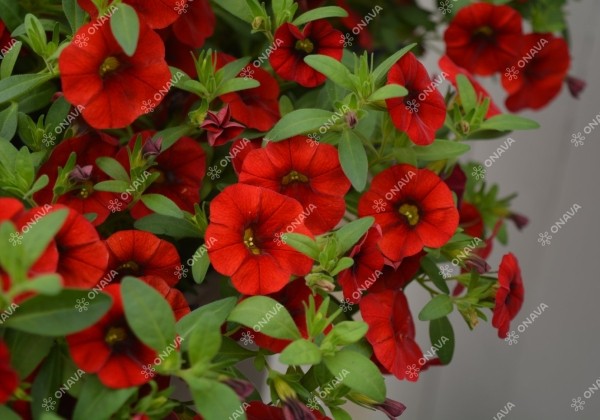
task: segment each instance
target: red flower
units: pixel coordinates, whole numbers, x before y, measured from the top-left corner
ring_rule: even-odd
[[[260,401],[251,401],[245,410],[247,418],[247,420],[293,420],[300,419],[300,417],[290,417],[286,413],[284,408],[268,405]],[[312,419],[321,420],[330,420],[330,418],[325,416],[318,411],[311,411],[313,416]],[[311,419],[308,417],[303,417],[303,419]]]
[[[370,293],[360,301],[360,308],[363,319],[369,326],[366,337],[373,347],[375,355],[380,363],[391,373],[399,379],[406,379],[410,381],[418,380],[418,375],[408,373],[411,366],[420,367],[419,360],[423,355],[415,339],[415,328],[406,297],[402,291],[387,291],[379,293]]]
[[[448,78],[454,87],[457,87],[456,76],[459,74],[465,75],[473,87],[477,95],[479,101],[489,97],[490,103],[486,117],[489,118],[502,113],[498,107],[493,101],[491,96],[487,91],[474,77],[469,71],[456,65],[446,54],[440,58],[439,63],[438,63],[443,72],[448,74]]]
[[[165,60],[165,50],[161,38],[145,25],[141,25],[138,46],[133,56],[127,56],[114,38],[109,23],[100,25],[96,22],[85,25],[75,34],[75,39],[84,41],[70,43],[62,52],[59,58],[59,65],[64,95],[69,102],[82,108],[82,116],[93,128],[121,128],[127,126],[144,113],[144,109],[155,106],[163,99],[158,91],[167,89],[171,78],[170,71]]]
[[[214,31],[216,23],[216,18],[208,0],[189,0],[186,6],[181,7],[184,11],[181,16],[174,23],[172,27],[175,36],[183,43],[193,48],[199,48],[203,46],[206,39],[212,35]]]
[[[188,10],[188,0],[124,0],[123,3],[130,5],[135,9],[141,21],[151,28],[163,28],[168,26],[177,20],[180,14]],[[98,11],[92,0],[78,0],[80,7],[90,14],[94,20],[98,17]],[[114,13],[114,7],[112,13],[110,7],[105,14],[107,17]]]
[[[354,33],[353,29],[363,22],[364,18],[363,16],[352,9],[347,0],[336,0],[336,5],[344,9],[348,14],[348,16],[340,19],[343,26],[350,31],[346,34],[352,37],[356,36],[358,39],[358,44],[362,49],[373,50],[373,38],[367,28],[361,25],[361,31],[357,34]],[[346,43],[348,40],[346,37],[345,39]],[[350,46],[353,44],[350,41]],[[352,34],[349,32],[352,31]]]
[[[342,287],[344,298],[352,303],[356,303],[360,301],[364,292],[366,291],[383,275],[384,257],[377,245],[382,235],[380,226],[376,225],[368,230],[359,243],[353,247],[348,256],[353,258],[354,262],[353,266],[339,273],[338,281]]]
[[[511,253],[504,255],[500,264],[498,276],[499,288],[497,291],[495,301],[496,304],[493,313],[492,325],[498,329],[498,336],[503,339],[507,336],[510,324],[520,310],[522,306],[524,298],[524,290],[520,267],[517,258]]]
[[[387,99],[386,102],[392,121],[397,129],[405,132],[413,143],[420,145],[429,145],[435,140],[435,131],[444,125],[446,114],[446,106],[443,98],[428,75],[426,68],[422,65],[412,53],[408,53],[395,63],[388,74],[388,84],[400,84],[408,90],[406,97]]]
[[[269,131],[280,118],[279,103],[279,97],[280,91],[279,84],[275,78],[269,73],[253,64],[248,64],[240,73],[237,77],[249,77],[256,80],[260,83],[259,87],[228,93],[220,96],[220,99],[225,103],[229,104],[233,118],[242,123],[249,128],[253,128],[259,131]],[[235,60],[235,58],[223,53],[217,53],[217,69]],[[274,44],[273,48],[278,45]]]
[[[152,364],[157,355],[155,351],[143,344],[135,335],[130,328],[125,317],[121,294],[120,285],[114,284],[106,287],[103,291],[112,297],[113,301],[111,309],[94,325],[80,332],[66,337],[72,359],[79,368],[88,373],[97,373],[99,379],[107,388],[125,388],[145,384],[151,380],[152,376],[143,373],[143,366]]]
[[[466,234],[473,237],[482,239],[484,234],[484,225],[482,217],[477,207],[463,200],[460,210],[459,226],[463,228]]]
[[[551,34],[529,34],[524,37],[523,45],[521,52],[523,57],[518,61],[513,62],[516,66],[519,73],[515,75],[511,68],[507,69],[501,84],[510,95],[506,100],[506,106],[512,113],[526,108],[539,109],[545,106],[558,95],[566,78],[570,63],[568,45],[564,39],[555,37]]]
[[[0,404],[3,404],[7,402],[19,385],[19,378],[17,372],[12,367],[10,363],[10,354],[7,345],[2,341],[0,341],[0,378],[3,378],[0,382]]]
[[[207,131],[208,143],[212,146],[220,146],[240,135],[243,131],[245,127],[237,122],[231,121],[231,115],[229,105],[225,105],[222,109],[217,112],[212,111],[208,111],[205,119],[201,125],[201,127]]]
[[[118,143],[115,138],[100,132],[91,132],[78,137],[74,137],[64,141],[54,148],[50,157],[40,169],[38,176],[45,175],[49,176],[49,184],[33,196],[37,203],[52,203],[53,195],[53,188],[58,175],[58,167],[64,167],[71,153],[75,152],[77,156],[76,163],[81,166],[93,165],[89,179],[77,182],[77,188],[59,197],[57,202],[77,210],[80,214],[95,213],[97,216],[92,223],[97,226],[104,222],[110,213],[109,207],[110,202],[117,196],[113,193],[93,190],[94,184],[110,179],[96,164],[96,159],[105,156],[114,156],[118,149]]]
[[[360,199],[358,209],[360,217],[373,216],[384,232],[379,246],[385,256],[392,262],[400,262],[403,258],[416,254],[425,247],[437,248],[443,246],[453,235],[458,225],[459,217],[450,189],[436,174],[427,169],[418,169],[412,166],[401,164],[387,169],[375,176],[369,189]]]
[[[288,283],[292,274],[301,276],[306,274],[311,270],[312,260],[285,244],[277,243],[274,234],[285,230],[303,210],[297,201],[267,189],[241,184],[236,184],[226,188],[210,204],[210,223],[206,232],[206,238],[214,238],[214,244],[208,251],[213,266],[219,273],[231,277],[233,285],[240,293],[248,295],[267,294],[279,291]],[[296,225],[295,232],[313,237],[308,228],[301,222]]]
[[[334,29],[326,20],[318,20],[307,23],[302,30],[290,23],[285,23],[276,30],[274,38],[280,45],[268,58],[275,72],[283,79],[295,81],[304,87],[313,87],[323,84],[327,78],[304,62],[304,57],[310,54],[317,54],[326,55],[340,61],[343,54],[343,46],[342,33]]]
[[[278,142],[271,142],[264,148],[251,151],[246,158],[238,180],[242,183],[250,184],[274,190],[297,200],[304,209],[301,219],[306,218],[306,226],[315,234],[320,234],[331,230],[343,217],[346,207],[344,197],[350,187],[350,183],[342,171],[339,161],[337,150],[331,145],[320,143],[315,147],[309,144],[306,137],[298,136],[290,139]],[[299,217],[298,213],[293,217]]]
[[[232,156],[231,162],[232,162],[234,169],[237,174],[241,173],[244,162],[248,154],[252,151],[261,148],[263,140],[262,138],[257,138],[252,140],[244,139],[239,139],[233,142],[230,149],[230,156]]]
[[[369,292],[382,292],[388,290],[398,290],[402,289],[411,282],[420,269],[421,260],[425,254],[423,251],[413,256],[404,258],[400,264],[395,269],[394,266],[386,265],[383,268],[382,273],[375,284],[369,290]]]
[[[518,12],[508,6],[485,3],[477,3],[461,8],[448,27],[444,35],[446,46],[446,53],[453,62],[475,74],[482,75],[490,75],[496,72],[503,71],[508,64],[517,60],[522,39],[522,19]]]

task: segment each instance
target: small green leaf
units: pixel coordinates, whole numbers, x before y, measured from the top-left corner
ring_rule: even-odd
[[[418,315],[419,320],[424,321],[428,321],[437,319],[445,316],[451,313],[453,309],[453,302],[451,297],[444,294],[435,296],[432,300],[428,302]]]
[[[430,321],[429,332],[432,345],[437,349],[437,354],[442,364],[449,364],[451,361],[453,356],[455,345],[455,338],[452,325],[446,316]]]
[[[280,362],[287,365],[314,365],[320,363],[322,358],[321,356],[321,352],[318,346],[308,340],[300,339],[293,342],[286,347],[280,355]]]
[[[212,0],[213,4],[242,20],[251,24],[253,20],[253,16],[249,7],[246,1],[234,0]]]
[[[230,297],[206,304],[186,315],[177,322],[176,329],[177,333],[181,336],[183,340],[187,340],[190,336],[200,319],[202,319],[206,313],[210,313],[213,317],[214,322],[220,326],[224,323],[234,307],[235,307],[237,300],[235,297]]]
[[[317,261],[319,256],[320,251],[318,246],[316,242],[308,236],[300,234],[294,233],[286,233],[282,235],[282,242],[283,242],[291,247]]]
[[[55,77],[50,74],[24,74],[22,75],[14,75],[4,79],[0,80],[0,104],[12,101],[12,100],[33,90],[47,81]]]
[[[17,130],[18,122],[18,105],[15,103],[11,103],[9,107],[0,112],[0,138],[7,140],[11,140],[15,134]]]
[[[132,395],[137,391],[137,387],[133,387],[120,389],[110,389],[103,385],[95,375],[88,375],[83,386],[75,407],[73,415],[73,420],[106,419],[111,418]]]
[[[331,119],[334,114],[330,111],[319,109],[297,109],[287,114],[281,118],[269,132],[265,135],[264,140],[271,141],[278,141],[292,137],[299,134],[311,132],[318,130],[322,126],[324,126],[327,121]]]
[[[348,14],[343,8],[335,6],[325,6],[308,11],[297,17],[293,22],[294,25],[299,26],[314,20],[336,17],[347,17]]]
[[[184,217],[184,213],[172,200],[161,194],[147,194],[141,197],[142,201],[148,208],[156,213],[166,216],[168,216],[180,219]]]
[[[203,246],[199,247],[194,255],[199,255],[198,259],[194,261],[191,267],[194,281],[198,284],[201,284],[204,280],[210,266],[210,259],[206,248],[203,244]]]
[[[505,114],[504,114],[494,116],[483,122],[479,128],[479,130],[495,130],[502,131],[525,130],[536,129],[540,127],[538,123],[532,120],[520,116]]]
[[[111,17],[110,22],[111,30],[115,38],[127,56],[133,56],[137,48],[140,32],[140,21],[135,9],[125,3],[121,3]]]
[[[304,61],[311,67],[324,75],[336,84],[351,91],[355,91],[355,87],[352,81],[350,72],[347,67],[337,60],[329,56],[316,54],[311,54],[304,57]]]
[[[292,340],[301,338],[299,330],[291,316],[285,307],[275,300],[265,296],[252,296],[239,303],[233,310],[227,319],[231,322],[235,322],[253,329],[271,337],[282,339],[290,339]]]
[[[11,359],[10,364],[19,374],[21,378],[26,378],[37,368],[40,363],[48,354],[54,342],[53,337],[47,337],[26,333],[22,331],[7,329],[3,338],[10,350]],[[27,352],[28,357],[21,357]]]
[[[120,192],[124,192],[130,186],[128,182],[117,180],[110,180],[108,181],[103,181],[98,183],[94,185],[94,189],[97,191]]]
[[[22,228],[23,242],[26,252],[23,259],[26,268],[31,267],[43,253],[47,246],[61,228],[68,214],[67,209],[61,209],[48,213],[49,205],[47,205],[34,213]]]
[[[372,217],[363,217],[363,218],[355,220],[343,226],[338,230],[335,233],[340,249],[340,255],[344,254],[354,246],[373,224],[375,219]]]
[[[101,170],[115,180],[117,180],[129,183],[130,179],[129,175],[123,166],[116,159],[109,157],[101,157],[96,159],[96,163]]]
[[[368,159],[363,145],[359,137],[351,130],[344,130],[340,139],[338,147],[340,163],[345,174],[351,182],[353,187],[359,192],[363,190],[366,184],[368,175]]]
[[[62,0],[62,4],[64,13],[68,21],[73,34],[84,24],[86,15],[84,10],[78,4],[77,0]]]
[[[217,354],[221,346],[222,338],[220,329],[220,325],[215,317],[210,312],[205,312],[193,330],[187,345],[188,352],[192,366],[197,365],[204,365],[209,363]]]
[[[232,418],[240,420],[246,420],[246,415],[242,403],[235,392],[228,386],[220,382],[211,379],[190,377],[186,379],[191,390],[195,405],[202,416],[206,420],[222,420]]]
[[[0,407],[0,417],[4,420],[20,420],[22,416],[20,416],[10,409],[8,406],[3,405],[1,406]]]
[[[417,45],[418,44],[414,43],[403,48],[388,58],[377,67],[373,71],[372,75],[375,87],[381,86],[383,82],[389,71],[396,62]]]
[[[446,294],[450,293],[448,286],[445,280],[441,274],[439,269],[436,263],[428,256],[423,257],[420,263],[421,267],[432,281],[437,288]]]
[[[227,93],[249,89],[259,87],[261,83],[254,79],[237,78],[233,78],[225,81],[219,86],[214,94],[216,96],[223,95]]]
[[[159,235],[166,235],[176,239],[187,238],[185,237],[200,238],[201,234],[196,225],[185,219],[166,216],[158,214],[151,214],[136,221],[134,225],[136,229],[143,230]]]
[[[447,140],[436,139],[432,144],[425,146],[414,146],[413,150],[414,150],[417,158],[422,161],[428,162],[455,158],[464,154],[472,148],[468,144]]]
[[[0,80],[7,78],[11,75],[17,60],[22,47],[22,42],[18,41],[13,44],[13,46],[5,54],[3,59],[0,65]]]
[[[406,88],[400,85],[396,84],[388,84],[383,86],[371,94],[371,95],[368,99],[369,101],[374,102],[392,98],[405,96],[409,93]]]
[[[324,362],[329,371],[344,385],[355,391],[363,394],[377,402],[384,402],[386,395],[386,387],[383,377],[376,365],[363,355],[357,352],[349,350],[342,350],[334,356],[330,356],[324,357]]]
[[[327,335],[327,337],[331,336],[335,337],[335,342],[339,345],[345,345],[357,342],[365,336],[367,332],[369,327],[365,322],[359,321],[342,321],[334,326],[333,330]]]
[[[466,114],[468,114],[477,107],[477,95],[472,85],[466,76],[462,74],[458,74],[456,77],[456,81],[460,98],[461,104],[464,109]]]

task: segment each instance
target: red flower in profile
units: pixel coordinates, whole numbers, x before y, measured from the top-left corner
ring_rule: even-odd
[[[97,216],[92,223],[97,226],[104,222],[110,213],[109,206],[110,201],[116,198],[116,194],[108,192],[94,190],[93,186],[99,182],[108,180],[110,178],[96,166],[96,159],[105,156],[114,156],[117,152],[119,147],[116,139],[106,134],[99,132],[91,132],[80,136],[67,139],[54,148],[50,157],[40,168],[38,175],[46,175],[50,178],[48,185],[33,196],[37,203],[52,203],[53,197],[53,188],[58,176],[58,167],[64,167],[71,153],[75,152],[77,156],[76,163],[82,167],[92,165],[91,174],[88,179],[73,180],[77,188],[59,197],[57,202],[77,210],[80,214],[95,213]]]
[[[408,53],[395,63],[388,74],[388,84],[400,84],[408,90],[406,97],[387,99],[386,103],[393,122],[396,128],[406,133],[412,142],[418,145],[429,145],[435,140],[435,131],[443,126],[446,116],[446,106],[443,98],[437,89],[435,84],[430,78],[425,67],[417,59],[412,53]]]
[[[512,112],[516,112],[526,108],[539,109],[545,106],[558,95],[566,78],[570,64],[568,45],[564,39],[555,37],[551,34],[529,34],[524,37],[523,45],[521,51],[523,58],[512,65],[517,64],[517,69],[508,68],[502,79],[502,85],[509,94],[506,100],[506,107]],[[512,70],[516,70],[520,72],[516,75]]]
[[[402,259],[401,263],[396,268],[392,265],[385,265],[382,270],[382,274],[374,285],[369,290],[369,292],[382,292],[388,290],[398,290],[402,289],[413,280],[417,273],[419,272],[421,260],[426,253],[422,251],[415,255]]]
[[[155,160],[156,164],[149,169],[150,173],[157,172],[161,175],[144,191],[149,194],[161,194],[175,202],[180,209],[190,212],[194,211],[194,204],[200,201],[199,191],[205,174],[206,162],[206,154],[200,145],[193,139],[189,137],[182,137],[169,148],[159,153]],[[140,201],[131,208],[131,215],[136,219],[149,215],[153,212]],[[157,132],[149,130],[134,135],[129,142],[129,148],[133,149],[137,137],[141,136],[143,145],[147,144]],[[128,154],[126,149],[121,149],[116,158],[128,171],[130,167]]]
[[[12,367],[10,363],[10,354],[7,345],[2,341],[0,341],[0,378],[3,378],[0,382],[0,404],[3,404],[7,402],[19,385],[19,378],[17,372]]]
[[[156,97],[160,90],[166,89],[171,77],[170,71],[165,59],[164,45],[160,37],[145,25],[141,25],[138,46],[133,56],[127,56],[114,38],[109,24],[100,25],[92,23],[82,26],[74,39],[85,39],[85,42],[72,42],[60,54],[59,65],[64,95],[69,102],[81,108],[83,117],[92,127],[100,129],[113,128],[121,128],[127,126],[144,113],[144,108],[157,106]]]
[[[513,320],[521,308],[524,300],[524,290],[520,267],[517,258],[511,253],[504,255],[500,264],[498,275],[499,288],[496,293],[495,306],[493,313],[492,326],[498,329],[498,336],[503,339],[507,336],[511,321]]]
[[[303,211],[301,205],[295,200],[270,190],[249,185],[237,184],[225,188],[210,204],[210,223],[206,231],[205,238],[214,238],[214,245],[208,250],[211,262],[216,271],[231,278],[234,287],[241,293],[246,295],[269,294],[281,290],[289,281],[292,274],[301,276],[307,274],[312,269],[312,260],[281,241],[277,242],[276,232],[283,232]],[[312,237],[309,229],[301,222],[296,224],[294,232]]]
[[[361,299],[360,308],[363,319],[369,326],[366,338],[372,346],[378,361],[391,373],[399,379],[406,379],[410,381],[418,380],[418,374],[410,374],[410,367],[414,365],[418,367],[422,353],[418,345],[415,341],[415,328],[406,297],[402,291],[386,291],[378,293],[371,293]]]
[[[382,236],[381,229],[378,225],[370,228],[360,241],[353,247],[348,256],[354,259],[354,264],[349,268],[339,273],[338,282],[342,287],[344,298],[352,303],[356,303],[360,301],[364,292],[374,285],[383,274],[384,257],[377,245]]]
[[[445,32],[446,53],[451,60],[458,65],[477,75],[489,75],[504,70],[506,66],[517,61],[523,36],[521,15],[509,6],[486,3],[477,3],[461,8],[455,16]]]
[[[324,83],[326,79],[324,75],[318,72],[304,62],[304,57],[311,54],[326,55],[340,61],[343,54],[343,46],[342,33],[334,28],[326,20],[316,20],[306,24],[302,30],[290,23],[285,23],[276,30],[274,38],[276,43],[279,39],[280,46],[269,55],[269,60],[275,72],[283,79],[295,81],[305,87],[315,87]]]
[[[108,388],[125,388],[144,384],[153,379],[151,375],[144,375],[143,366],[152,364],[157,355],[155,351],[148,347],[137,338],[130,328],[125,317],[121,294],[120,285],[113,284],[106,287],[103,291],[112,297],[113,303],[111,308],[96,324],[80,332],[66,337],[67,342],[72,359],[79,368],[88,373],[96,373],[100,381]]]
[[[438,63],[442,71],[446,73],[447,77],[455,88],[457,87],[456,76],[460,74],[465,75],[475,90],[479,102],[486,98],[490,98],[490,104],[485,118],[489,118],[502,113],[498,107],[493,101],[491,96],[487,91],[474,77],[469,71],[456,65],[446,54],[440,58]]]
[[[180,14],[185,13],[188,9],[189,5],[194,3],[187,4],[189,0],[124,0],[123,3],[130,5],[135,9],[140,19],[143,23],[151,28],[156,29],[165,28],[174,22],[179,19]],[[80,7],[90,14],[93,19],[98,18],[98,10],[91,0],[77,0]],[[105,14],[107,17],[115,12],[115,7],[109,7]]]
[[[315,147],[308,143],[307,138],[303,136],[299,136],[279,142],[271,142],[264,148],[251,151],[245,159],[239,178],[239,182],[267,188],[296,199],[304,209],[301,213],[307,227],[315,234],[320,234],[331,230],[343,217],[346,207],[344,196],[350,188],[350,183],[342,171],[339,161],[337,150],[331,145],[320,143]],[[301,214],[296,214],[293,218],[297,218]]]
[[[375,176],[369,189],[360,199],[358,209],[359,217],[373,216],[382,229],[383,236],[379,243],[380,250],[393,263],[400,262],[403,258],[417,254],[424,247],[438,248],[444,245],[453,235],[458,225],[459,215],[454,203],[452,193],[446,184],[434,173],[427,169],[418,169],[410,165],[394,165]]]
[[[251,401],[245,410],[247,418],[247,420],[295,420],[299,419],[308,420],[330,420],[330,418],[325,416],[316,410],[310,411],[314,417],[290,417],[291,414],[286,412],[285,408],[283,408],[265,404],[260,401]]]
[[[205,129],[207,132],[208,143],[212,146],[220,146],[240,135],[243,131],[245,127],[243,125],[231,120],[231,115],[229,105],[226,105],[217,112],[212,111],[208,111],[205,119],[201,125],[201,128]]]
[[[477,207],[470,203],[465,201],[463,201],[459,211],[460,217],[459,222],[459,226],[464,229],[464,233],[474,238],[478,238],[482,239],[484,235],[484,225],[482,216]]]
[[[213,33],[216,25],[216,18],[208,0],[188,0],[188,4],[180,7],[183,10],[180,17],[176,20],[172,26],[172,30],[179,41],[187,45],[192,48],[199,48],[204,45],[206,38],[210,37]]]

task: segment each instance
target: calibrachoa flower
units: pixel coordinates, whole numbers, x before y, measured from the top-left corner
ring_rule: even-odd
[[[71,356],[78,367],[88,373],[96,373],[100,381],[109,388],[124,388],[141,385],[150,381],[152,377],[148,375],[144,376],[142,368],[146,365],[152,364],[157,355],[155,351],[148,347],[137,338],[130,328],[125,317],[121,295],[120,285],[112,284],[102,290],[113,298],[112,308],[94,325],[80,332],[66,337],[67,342]]]
[[[366,337],[373,347],[375,355],[382,366],[399,379],[405,379],[412,381],[418,380],[418,375],[410,375],[406,373],[408,367],[414,365],[419,366],[419,359],[422,358],[422,353],[418,345],[415,341],[415,328],[406,297],[402,291],[387,291],[378,293],[371,293],[361,299],[360,308],[363,320],[370,326]]]
[[[96,128],[121,128],[127,126],[144,113],[142,106],[144,101],[152,100],[156,107],[155,94],[165,87],[172,77],[164,57],[165,51],[163,43],[159,36],[145,25],[140,25],[140,33],[136,51],[131,57],[126,55],[113,36],[110,23],[101,25],[90,34],[91,23],[81,27],[76,34],[89,34],[89,47],[72,43],[63,50],[59,57],[59,66],[65,98],[74,105],[85,107],[81,113],[88,124]]]
[[[492,321],[492,325],[498,329],[498,336],[503,339],[507,336],[509,329],[511,320],[513,320],[521,308],[524,298],[524,290],[520,267],[517,258],[511,253],[504,255],[500,264],[498,275],[498,279],[499,287],[496,293],[494,312]]]
[[[522,19],[518,12],[507,5],[495,5],[488,3],[476,3],[461,8],[450,23],[444,35],[446,46],[446,53],[451,60],[458,65],[477,75],[490,75],[497,72],[504,71],[508,64],[518,61],[521,44],[523,40],[522,29]]]
[[[231,115],[229,105],[226,105],[218,111],[208,111],[205,119],[201,126],[207,133],[208,143],[212,146],[218,146],[224,144],[240,135],[243,131],[245,127],[243,125],[231,120]]]
[[[391,69],[388,75],[388,84],[400,84],[408,90],[408,95],[401,98],[386,99],[387,106],[394,125],[400,130],[405,132],[413,143],[420,145],[427,145],[433,142],[435,138],[435,131],[443,125],[446,117],[446,106],[443,98],[437,89],[432,88],[433,84],[425,68],[412,53],[408,53],[399,60]]]
[[[378,245],[382,252],[391,262],[400,262],[403,258],[416,254],[425,247],[441,247],[452,237],[458,225],[459,217],[450,189],[436,174],[427,169],[418,169],[409,165],[402,164],[393,166],[375,176],[369,190],[361,196],[358,208],[360,217],[373,216],[382,229],[383,236]],[[373,201],[382,199],[388,204],[383,212],[378,213],[371,208]]]
[[[230,276],[234,287],[242,294],[250,295],[274,293],[282,289],[288,282],[292,274],[297,275],[307,275],[312,266],[312,260],[287,245],[277,245],[273,240],[274,233],[283,231],[303,210],[300,204],[295,200],[270,190],[243,184],[229,186],[210,203],[210,223],[206,231],[206,238],[215,238],[215,244],[208,250],[210,259],[215,269],[222,274]],[[296,233],[312,236],[308,228],[301,221],[295,229]]]
[[[206,39],[212,35],[215,29],[216,21],[215,15],[211,8],[209,0],[179,0],[179,3],[188,7],[179,10],[186,10],[173,24],[172,28],[174,33],[178,40],[192,48],[199,48],[203,46]]]
[[[350,182],[343,173],[339,161],[337,150],[331,145],[320,143],[315,147],[311,147],[304,136],[299,136],[278,142],[269,142],[265,148],[253,150],[246,156],[239,178],[240,183],[250,184],[274,190],[297,200],[302,206],[306,216],[305,225],[315,234],[321,234],[333,228],[342,218],[346,208],[344,198],[350,187]],[[290,223],[300,215],[296,214]]]
[[[19,377],[16,371],[12,367],[10,363],[10,354],[7,345],[2,341],[0,341],[0,378],[3,378],[0,382],[0,404],[6,403],[17,388],[19,384]]]
[[[124,0],[123,3],[128,4],[134,8],[138,14],[143,24],[147,25],[151,28],[163,28],[175,22],[180,16],[177,10],[178,4],[187,5],[192,5],[194,0]],[[98,17],[98,11],[92,0],[78,0],[79,5],[95,19]],[[113,4],[111,0],[108,5]],[[202,2],[199,0],[195,0],[197,2]]]
[[[326,20],[318,20],[307,23],[302,30],[290,23],[285,23],[276,30],[274,38],[283,41],[282,45],[269,56],[269,60],[274,70],[282,79],[294,81],[305,87],[313,87],[323,84],[327,78],[304,62],[304,57],[310,54],[317,54],[326,55],[340,61],[343,54],[343,44],[339,42],[343,34],[334,28]]]

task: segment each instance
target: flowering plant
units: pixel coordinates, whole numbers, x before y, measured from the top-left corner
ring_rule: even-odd
[[[34,0],[18,2],[0,1],[0,318],[0,418],[271,419],[347,419],[350,402],[398,418],[407,407],[386,397],[385,375],[415,382],[428,367],[450,364],[456,343],[448,315],[458,310],[470,329],[489,317],[503,340],[523,302],[524,292],[519,263],[512,253],[506,254],[495,272],[486,261],[495,241],[507,244],[508,220],[523,228],[527,222],[485,177],[486,171],[515,141],[508,133],[538,127],[534,121],[501,111],[476,77],[500,74],[508,111],[543,108],[567,85],[576,97],[583,83],[567,76],[570,63],[562,1],[440,1],[438,10],[428,11],[407,0],[365,6],[359,1],[273,0],[269,6],[254,0],[113,0]],[[439,59],[440,74],[433,77],[419,59],[444,23],[445,54]],[[504,139],[497,152],[483,163],[461,161],[473,139]],[[420,286],[432,297],[423,307],[410,308],[405,289]],[[430,338],[416,337],[413,315],[429,325]],[[251,359],[257,372],[239,363]]]

